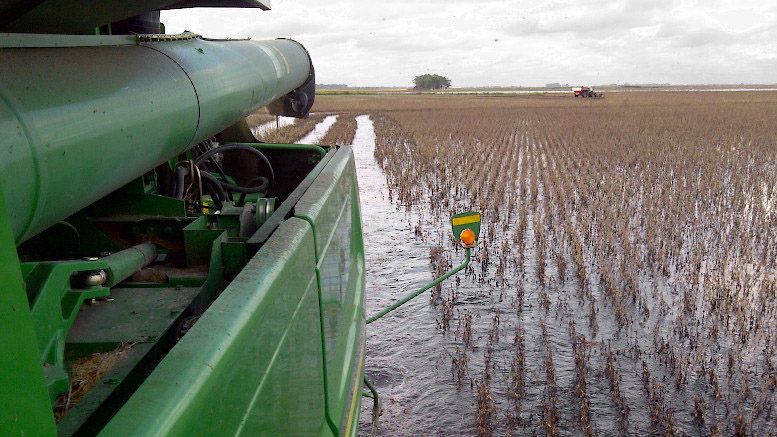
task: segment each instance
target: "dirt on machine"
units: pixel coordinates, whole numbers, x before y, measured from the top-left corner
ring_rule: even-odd
[[[595,91],[593,87],[583,86],[578,87],[573,87],[572,90],[574,94],[575,98],[581,97],[586,98],[604,98],[604,92],[600,91]]]

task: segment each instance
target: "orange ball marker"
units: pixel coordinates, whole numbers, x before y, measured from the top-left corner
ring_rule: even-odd
[[[462,242],[465,247],[470,247],[474,244],[476,236],[474,232],[470,229],[466,229],[461,232],[460,239],[461,243]]]

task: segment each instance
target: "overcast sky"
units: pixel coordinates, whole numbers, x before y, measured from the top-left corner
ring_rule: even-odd
[[[412,86],[412,78],[423,73],[440,74],[450,78],[454,87],[489,86],[540,86],[550,82],[577,84],[642,83],[702,84],[777,83],[777,1],[715,0],[702,1],[682,0],[484,1],[460,0],[400,0],[378,1],[342,0],[272,0],[272,11],[237,9],[210,9],[167,11],[161,14],[168,33],[178,33],[185,29],[211,37],[250,37],[254,39],[289,37],[298,40],[310,51],[316,69],[317,83],[342,83],[352,86]]]

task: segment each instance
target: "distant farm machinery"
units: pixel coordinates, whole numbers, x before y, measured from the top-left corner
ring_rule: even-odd
[[[580,87],[573,87],[572,90],[574,94],[575,98],[581,97],[586,98],[604,98],[604,92],[594,90],[593,87],[582,86]]]

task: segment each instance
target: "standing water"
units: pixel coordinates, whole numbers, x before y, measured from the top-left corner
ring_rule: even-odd
[[[331,116],[327,116],[322,122],[318,123],[312,131],[297,142],[299,144],[316,144],[326,133],[331,127],[337,119],[337,115],[333,115]]]
[[[294,123],[296,119],[292,117],[287,117],[279,116],[274,120],[257,126],[251,127],[252,134],[258,138],[265,134],[269,131],[273,129],[278,129],[285,126],[290,125]]]
[[[500,212],[483,210],[484,232],[468,269],[368,326],[365,376],[376,385],[384,405],[378,435],[544,434],[645,435],[672,429],[682,434],[697,434],[705,420],[713,435],[724,428],[730,434],[748,419],[754,430],[767,430],[775,419],[771,409],[773,391],[761,382],[765,371],[773,369],[769,362],[749,364],[738,377],[730,345],[710,351],[718,357],[703,375],[694,375],[675,356],[682,344],[671,344],[682,305],[677,278],[637,278],[640,295],[646,295],[644,315],[621,327],[618,322],[618,308],[608,303],[603,282],[595,275],[585,288],[567,266],[561,272],[553,262],[543,262],[538,247],[543,240],[541,207],[527,212],[524,242],[518,268],[502,265],[502,259],[489,259],[488,246],[499,245],[505,253],[517,246],[506,238],[511,229],[488,223]],[[448,217],[436,217],[423,199],[411,205],[399,204],[374,156],[376,135],[369,116],[359,116],[353,146],[359,182],[366,260],[366,301],[368,318],[434,279],[432,264],[446,270],[463,262],[464,252],[452,249]],[[372,400],[363,398],[359,434],[370,434]],[[596,260],[585,247],[586,270],[594,271]],[[547,187],[538,183],[537,202],[544,205]],[[746,391],[751,384],[764,385],[763,395]],[[734,388],[734,378],[742,378],[742,390]],[[759,409],[748,408],[753,397]]]
[[[466,417],[471,410],[470,397],[456,390],[452,383],[443,350],[445,339],[439,335],[435,310],[430,306],[428,291],[368,326],[365,375],[378,389],[383,405],[383,414],[379,421],[378,435],[414,435],[471,432],[472,417]],[[410,292],[422,287],[433,279],[429,261],[430,245],[417,236],[413,224],[425,220],[418,212],[399,210],[390,200],[385,176],[374,160],[375,136],[372,122],[367,115],[357,117],[357,129],[353,144],[359,184],[366,259],[366,304],[368,317],[389,306]],[[370,434],[372,400],[365,398],[362,403],[360,435]],[[470,391],[468,385],[462,392]]]

